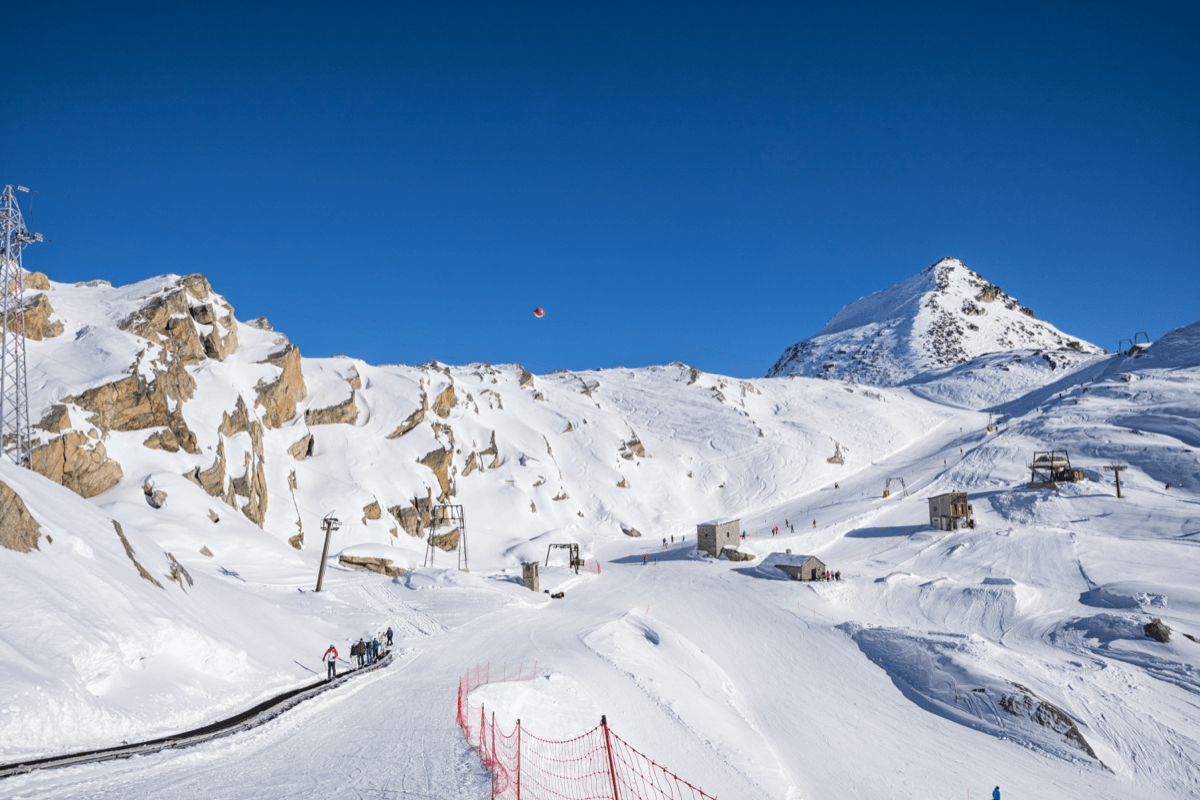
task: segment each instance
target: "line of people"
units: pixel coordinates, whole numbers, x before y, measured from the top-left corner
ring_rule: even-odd
[[[351,668],[360,668],[377,663],[380,657],[380,650],[386,645],[387,650],[391,648],[394,636],[393,630],[389,627],[386,631],[378,634],[369,641],[362,638],[356,643],[352,643],[349,651]],[[337,662],[339,655],[334,645],[330,644],[322,657],[327,667],[327,680],[337,677]]]

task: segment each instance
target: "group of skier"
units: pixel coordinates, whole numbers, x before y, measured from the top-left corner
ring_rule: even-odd
[[[371,665],[379,661],[381,647],[391,648],[394,635],[393,630],[389,627],[386,631],[378,634],[369,641],[362,638],[357,642],[351,644],[350,653],[351,663],[357,662],[357,668]],[[330,644],[322,657],[327,667],[327,680],[337,677],[337,662],[339,655],[334,645]]]

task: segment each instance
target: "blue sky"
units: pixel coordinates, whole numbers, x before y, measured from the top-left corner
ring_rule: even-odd
[[[812,334],[845,303],[898,282],[944,256],[956,256],[1063,330],[1110,349],[1137,330],[1157,335],[1200,318],[1200,29],[1197,5],[958,3],[606,4],[410,4],[146,5],[31,4],[5,11],[8,77],[0,180],[41,190],[21,197],[31,225],[56,241],[26,251],[26,266],[66,281],[103,277],[122,284],[164,272],[203,272],[245,318],[265,315],[310,357],[343,353],[378,363],[517,361],[536,371],[685,362],[716,373],[761,376],[786,347]]]

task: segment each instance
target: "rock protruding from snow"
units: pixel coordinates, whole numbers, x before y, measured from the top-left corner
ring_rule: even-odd
[[[26,301],[23,312],[23,331],[26,338],[36,341],[57,337],[64,332],[64,324],[60,321],[50,319],[55,312],[45,292],[34,295],[32,299]]]
[[[49,479],[70,489],[85,498],[93,497],[115,486],[123,476],[123,471],[119,464],[108,457],[104,444],[76,431],[67,432],[34,449],[31,454],[31,465],[33,470]]]
[[[21,497],[5,483],[0,480],[0,545],[11,550],[27,553],[35,549],[39,549],[38,544],[41,534],[40,525],[29,511]]]
[[[927,370],[963,364],[984,354],[1017,350],[1054,350],[1093,354],[1103,353],[1101,348],[1066,334],[1034,316],[1033,312],[954,258],[945,258],[900,284],[860,299],[843,308],[813,337],[790,347],[768,372],[768,378],[792,375],[837,379],[879,386],[895,386]]]
[[[255,405],[264,407],[263,421],[265,426],[270,429],[281,427],[286,422],[294,417],[296,412],[296,403],[308,396],[302,372],[300,352],[295,345],[288,343],[283,349],[270,355],[263,363],[281,368],[281,372],[277,379],[271,382],[262,382],[256,389],[258,395]]]

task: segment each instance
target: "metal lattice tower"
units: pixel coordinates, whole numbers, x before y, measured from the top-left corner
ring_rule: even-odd
[[[21,251],[30,243],[44,241],[42,235],[27,231],[13,189],[29,192],[25,187],[7,185],[0,203],[0,312],[3,324],[0,340],[0,446],[4,455],[20,466],[30,467],[31,442],[26,367],[26,339],[24,334],[23,277]]]

